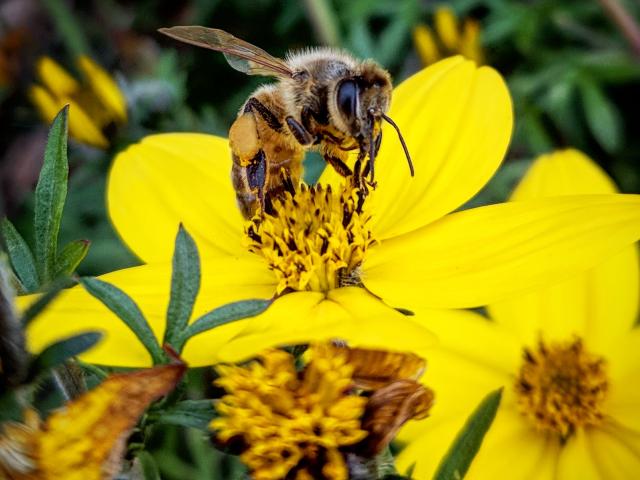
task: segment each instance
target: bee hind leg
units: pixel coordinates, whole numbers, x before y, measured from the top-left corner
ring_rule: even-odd
[[[266,171],[267,167],[265,154],[263,150],[259,149],[256,155],[251,160],[249,164],[246,168],[247,174],[248,186],[252,191],[257,190],[261,213],[265,213],[265,197],[264,188],[266,180]]]

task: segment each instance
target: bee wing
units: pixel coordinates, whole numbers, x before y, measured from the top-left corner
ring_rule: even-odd
[[[217,51],[222,52],[231,67],[241,72],[251,75],[258,75],[284,77],[291,77],[294,73],[284,60],[272,56],[265,51],[222,30],[198,26],[178,26],[169,28],[160,28],[159,32],[183,42]]]

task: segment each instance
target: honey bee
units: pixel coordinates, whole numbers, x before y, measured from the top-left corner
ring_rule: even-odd
[[[257,213],[269,211],[271,199],[283,194],[288,185],[297,185],[300,181],[305,150],[316,150],[341,175],[350,179],[354,185],[368,191],[368,186],[374,187],[374,161],[382,140],[381,120],[385,120],[395,128],[404,150],[412,177],[414,172],[408,150],[398,127],[386,114],[391,100],[392,87],[390,74],[373,60],[360,61],[345,53],[326,48],[313,49],[291,54],[284,60],[272,56],[263,50],[222,30],[196,26],[177,26],[158,30],[163,34],[187,43],[221,52],[232,68],[250,75],[275,76],[279,82],[259,87],[243,105],[229,132],[229,138],[233,162],[231,175],[240,209],[245,218],[251,218]],[[358,156],[353,169],[348,164],[349,152],[358,148]]]

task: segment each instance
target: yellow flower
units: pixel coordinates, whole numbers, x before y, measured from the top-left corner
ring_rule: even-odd
[[[451,8],[447,6],[441,6],[436,9],[434,17],[435,33],[428,25],[420,24],[414,28],[413,34],[415,47],[424,65],[430,65],[443,58],[453,55],[460,54],[480,64],[484,63],[484,54],[480,40],[481,31],[479,23],[472,19],[465,19],[460,29],[457,17]]]
[[[30,99],[38,109],[44,121],[50,123],[64,105],[69,104],[69,131],[71,136],[80,142],[102,148],[108,148],[108,141],[104,130],[114,124],[123,124],[127,121],[126,102],[124,96],[111,76],[87,56],[79,56],[76,65],[86,79],[84,85],[78,82],[54,60],[48,57],[41,57],[36,64],[37,75],[42,85],[32,85],[29,90]]]
[[[634,478],[640,470],[640,399],[637,381],[640,376],[640,329],[636,324],[640,292],[637,248],[627,248],[593,270],[559,284],[489,305],[488,311],[494,322],[472,312],[459,312],[459,319],[446,323],[423,318],[439,336],[442,345],[430,353],[430,384],[438,393],[439,402],[434,409],[430,428],[409,428],[401,433],[401,438],[409,442],[398,458],[400,472],[415,462],[414,479],[431,479],[440,459],[473,408],[487,392],[499,386],[506,386],[498,413],[466,478],[471,480],[500,478],[525,479],[613,479]],[[598,166],[577,150],[566,150],[539,157],[512,196],[513,204],[533,198],[579,194],[608,194],[616,191],[614,184]]]
[[[26,410],[24,424],[8,423],[0,426],[0,477],[15,480],[100,480],[113,478],[119,472],[128,434],[151,402],[171,391],[179,381],[186,368],[184,364],[173,364],[137,372],[110,376],[96,388],[65,405],[62,409],[55,411],[42,424],[35,410]]]
[[[349,197],[343,196],[342,179],[329,167],[319,183],[332,186],[332,196],[302,194],[294,212],[282,211],[265,219],[264,226],[281,235],[279,243],[291,253],[292,265],[277,265],[266,240],[260,242],[266,253],[248,240],[229,177],[231,162],[226,139],[200,134],[167,134],[148,137],[117,156],[108,177],[108,205],[110,217],[124,241],[147,265],[106,274],[102,279],[120,287],[136,300],[158,338],[162,338],[168,301],[174,240],[180,222],[193,235],[202,258],[202,282],[193,318],[223,304],[247,298],[272,298],[288,278],[288,288],[264,314],[202,333],[187,342],[183,356],[192,365],[206,365],[220,359],[230,361],[250,357],[266,347],[340,338],[355,346],[384,347],[410,351],[431,344],[431,336],[424,327],[389,306],[413,310],[421,306],[437,309],[431,315],[444,320],[452,314],[444,309],[480,306],[586,269],[640,238],[640,195],[581,196],[507,203],[452,213],[477,193],[497,169],[507,148],[512,126],[511,101],[503,79],[493,70],[455,56],[412,76],[396,88],[390,114],[401,127],[414,160],[416,175],[410,178],[402,150],[393,130],[383,130],[385,136],[376,164],[377,189],[369,196],[357,221],[344,218]],[[89,362],[122,365],[149,365],[149,355],[119,318],[78,286],[60,295],[29,327],[28,338],[32,351],[39,351],[52,340],[91,328],[104,331],[106,338],[82,357]],[[309,232],[298,222],[293,232],[297,242],[282,241],[288,234],[283,226],[287,216],[311,216],[316,209],[321,219],[311,221]],[[329,258],[322,253],[326,243],[337,256]],[[362,257],[360,265],[352,265],[353,255]],[[305,280],[298,273],[313,266]],[[34,300],[22,298],[22,305]]]
[[[348,468],[345,453],[371,458],[388,445],[400,426],[410,419],[426,417],[433,400],[433,393],[416,382],[424,369],[424,360],[413,355],[374,350],[350,349],[329,344],[316,344],[311,349],[311,358],[302,372],[296,372],[294,356],[280,350],[269,350],[261,354],[259,360],[244,366],[218,366],[220,378],[214,383],[228,392],[215,405],[220,416],[210,423],[220,443],[234,445],[242,452],[240,456],[256,480],[275,480],[287,478],[324,478],[334,480],[347,480]],[[358,388],[372,393],[370,397],[357,395]]]

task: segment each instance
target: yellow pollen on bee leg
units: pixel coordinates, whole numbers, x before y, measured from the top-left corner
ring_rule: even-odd
[[[295,290],[327,291],[342,286],[359,284],[358,270],[364,258],[366,250],[375,242],[368,224],[371,216],[362,210],[363,200],[358,190],[346,187],[341,191],[334,193],[331,188],[320,185],[308,187],[304,185],[294,193],[286,192],[282,198],[274,199],[272,211],[249,221],[245,229],[250,251],[262,255],[278,279],[278,294],[288,288]]]
[[[537,349],[524,349],[524,362],[516,380],[515,389],[518,396],[518,405],[521,413],[532,421],[538,429],[558,434],[563,440],[574,433],[576,429],[599,424],[603,418],[602,408],[608,388],[605,360],[586,351],[581,340],[577,339],[571,342],[548,345],[540,341]]]

